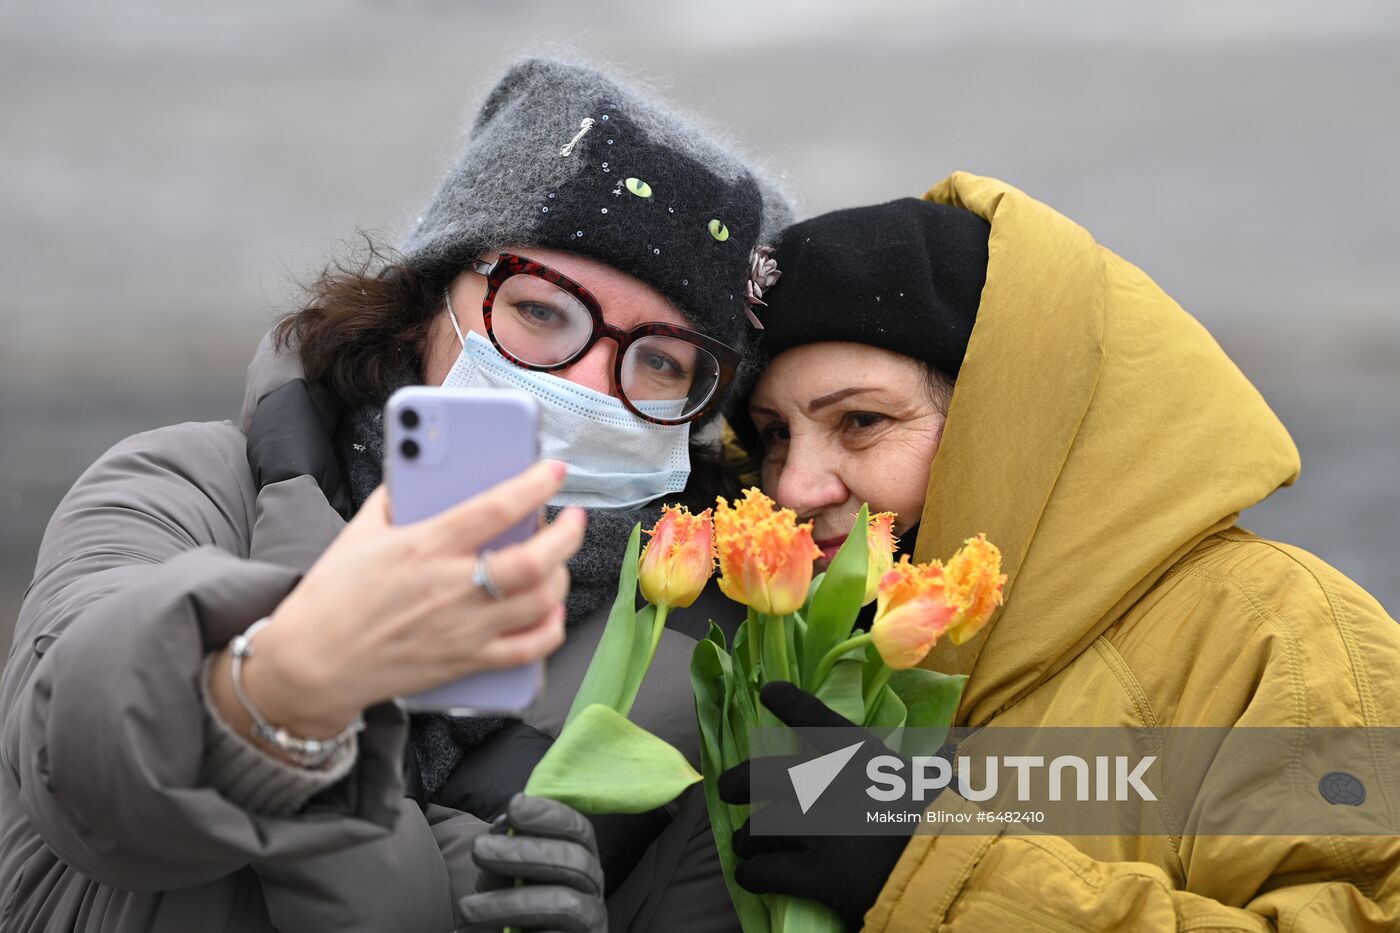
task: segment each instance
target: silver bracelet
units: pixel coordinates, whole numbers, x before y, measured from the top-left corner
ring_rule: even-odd
[[[324,765],[359,732],[364,729],[363,715],[357,715],[354,721],[335,737],[327,739],[302,738],[269,723],[245,692],[242,681],[242,662],[254,655],[253,638],[270,622],[270,617],[263,617],[230,642],[232,661],[231,677],[235,694],[253,721],[253,732],[259,738],[275,747],[298,765],[313,769]]]

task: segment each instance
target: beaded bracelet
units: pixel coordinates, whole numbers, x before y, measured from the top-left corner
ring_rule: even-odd
[[[270,621],[270,617],[263,617],[231,641],[232,669],[231,674],[235,694],[253,721],[253,734],[273,746],[298,765],[308,768],[316,768],[325,764],[359,732],[365,728],[361,714],[337,736],[327,739],[303,738],[292,734],[282,727],[271,725],[245,692],[242,681],[242,662],[254,655],[253,638]]]

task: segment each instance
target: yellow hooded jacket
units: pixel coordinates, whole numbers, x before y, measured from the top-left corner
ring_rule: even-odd
[[[1203,328],[1135,267],[1097,244],[1083,228],[1016,189],[996,180],[957,173],[927,192],[927,199],[967,208],[991,222],[987,281],[940,448],[932,465],[917,550],[918,560],[949,556],[964,539],[981,531],[1002,548],[1008,580],[1005,605],[980,634],[964,645],[940,644],[924,663],[934,670],[970,674],[957,723],[969,726],[1400,726],[1400,628],[1367,593],[1322,561],[1295,547],[1261,539],[1236,525],[1237,514],[1295,479],[1300,465],[1292,440],[1262,398]],[[866,919],[868,930],[1234,930],[1363,931],[1400,929],[1400,837],[968,835],[915,835]],[[1395,826],[1400,793],[1393,748],[1378,747],[1361,776],[1380,824]],[[1290,775],[1300,793],[1318,794],[1317,777],[1297,759],[1259,761],[1261,775]]]

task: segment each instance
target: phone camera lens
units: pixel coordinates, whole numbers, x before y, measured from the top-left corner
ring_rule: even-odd
[[[408,429],[415,429],[420,423],[420,417],[417,411],[411,408],[406,408],[401,411],[400,416],[400,421],[403,426]]]
[[[406,439],[401,443],[400,448],[402,454],[405,459],[412,460],[417,458],[420,452],[420,445],[415,441],[411,439]]]

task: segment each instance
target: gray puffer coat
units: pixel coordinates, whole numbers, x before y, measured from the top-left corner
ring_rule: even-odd
[[[199,691],[201,660],[278,605],[344,525],[309,476],[257,488],[249,471],[243,427],[223,422],[180,424],[137,435],[117,444],[84,473],[58,507],[46,531],[0,687],[0,931],[39,931],[450,931],[458,925],[456,902],[476,884],[470,844],[486,825],[472,815],[404,799],[401,775],[407,721],[398,707],[386,703],[368,710],[354,771],[292,818],[255,815],[231,803],[200,776],[208,728]],[[673,819],[608,904],[612,930],[737,931],[698,787],[672,803]],[[695,721],[687,674],[692,638],[667,630],[632,718],[699,761]],[[547,696],[525,721],[556,735],[602,629],[605,612],[581,624],[549,663]],[[245,427],[258,399],[300,372],[265,342],[250,368],[242,422]]]

